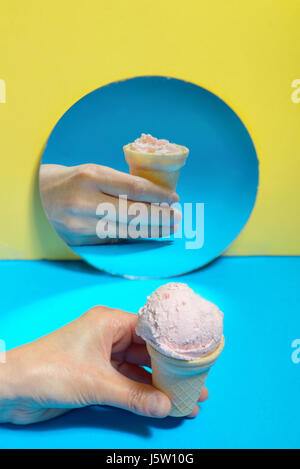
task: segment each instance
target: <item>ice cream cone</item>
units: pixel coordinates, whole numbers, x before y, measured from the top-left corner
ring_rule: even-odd
[[[181,417],[189,415],[192,411],[198,399],[205,382],[211,366],[215,363],[223,349],[225,341],[223,336],[220,344],[214,351],[200,358],[192,360],[181,360],[166,356],[159,352],[147,343],[147,349],[151,357],[152,373],[152,377],[153,385],[169,396],[172,403],[172,407],[170,415],[176,417]]]
[[[157,184],[159,184],[171,189],[175,190],[180,173],[180,169],[185,164],[189,151],[186,147],[178,145],[176,146],[182,150],[180,152],[168,153],[152,153],[142,152],[131,148],[131,143],[123,147],[125,158],[129,166],[130,174],[145,178]]]

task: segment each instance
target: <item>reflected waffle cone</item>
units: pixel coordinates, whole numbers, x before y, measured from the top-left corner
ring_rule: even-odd
[[[189,151],[186,147],[177,145],[183,150],[177,153],[169,153],[165,154],[140,152],[131,148],[130,144],[123,147],[125,158],[129,166],[130,174],[142,177],[162,186],[175,190],[182,166],[185,164]]]
[[[220,344],[215,351],[198,359],[192,360],[180,360],[169,357],[159,352],[147,343],[147,349],[151,357],[152,375],[152,381],[154,386],[169,396],[172,403],[172,408],[169,416],[180,417],[189,415],[197,402],[211,366],[215,363],[223,349],[225,341],[223,336]]]

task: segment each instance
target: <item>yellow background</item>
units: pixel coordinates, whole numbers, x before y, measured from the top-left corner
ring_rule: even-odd
[[[292,81],[300,77],[300,0],[294,0],[135,0],[50,0],[0,0],[0,78],[6,81],[7,102],[0,105],[0,175],[1,201],[0,258],[71,258],[75,257],[54,232],[43,213],[38,192],[37,174],[42,148],[54,124],[71,105],[85,94],[100,86],[113,81],[139,75],[164,75],[184,79],[206,87],[224,99],[243,119],[253,139],[260,161],[260,185],[256,206],[247,226],[229,250],[227,254],[300,254],[299,244],[300,232],[299,214],[300,194],[299,186],[300,162],[300,105],[292,102]]]

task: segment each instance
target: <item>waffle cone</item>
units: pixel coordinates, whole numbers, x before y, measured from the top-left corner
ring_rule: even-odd
[[[223,349],[225,341],[223,336],[220,344],[215,351],[198,359],[192,360],[180,360],[169,357],[159,352],[147,343],[147,349],[151,357],[152,375],[152,381],[154,386],[169,396],[172,403],[172,408],[169,416],[180,417],[189,415],[197,402],[202,389],[204,385],[211,366],[215,363]]]
[[[123,147],[125,158],[129,166],[130,174],[145,178],[155,183],[166,187],[175,190],[180,173],[180,169],[185,164],[189,151],[185,146],[179,146],[182,151],[177,153],[160,154],[158,153],[147,153],[141,152],[131,149],[130,144]]]

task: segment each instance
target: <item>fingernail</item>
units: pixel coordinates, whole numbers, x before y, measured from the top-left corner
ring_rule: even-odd
[[[169,199],[170,203],[178,202],[179,201],[179,197],[177,193],[173,192],[170,195]]]
[[[191,414],[188,415],[184,418],[191,419],[195,418],[198,414],[200,410],[199,406],[197,405],[196,405],[193,410]]]
[[[171,409],[171,404],[169,398],[162,393],[160,392],[153,392],[149,399],[148,406],[149,416],[161,418],[166,417],[169,413]]]

